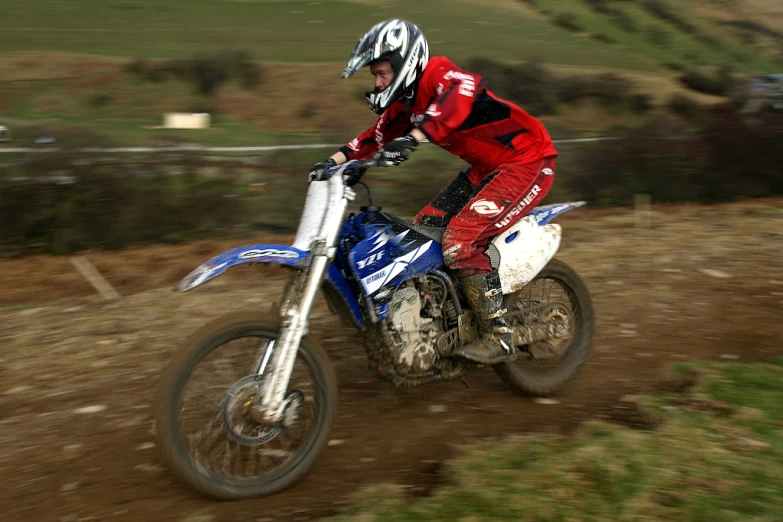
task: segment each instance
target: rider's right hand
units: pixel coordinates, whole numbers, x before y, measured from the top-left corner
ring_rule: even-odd
[[[328,169],[337,165],[336,161],[331,157],[326,160],[318,163],[313,166],[310,171],[309,176],[309,181],[324,181],[329,179],[330,175]]]

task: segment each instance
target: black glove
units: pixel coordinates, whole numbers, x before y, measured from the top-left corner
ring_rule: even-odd
[[[366,171],[367,167],[362,166],[360,167],[350,167],[345,170],[343,175],[344,175],[345,184],[350,187],[354,185],[359,182],[361,178]]]
[[[397,138],[390,142],[381,152],[378,161],[381,166],[394,166],[399,164],[406,160],[413,152],[419,143],[411,134]]]
[[[310,171],[309,176],[309,181],[324,181],[329,179],[331,175],[328,171],[328,169],[337,165],[336,161],[331,157],[326,160],[318,163],[313,166]]]

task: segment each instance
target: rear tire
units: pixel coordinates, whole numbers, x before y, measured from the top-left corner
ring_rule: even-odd
[[[335,416],[337,397],[336,378],[327,354],[312,338],[303,338],[297,353],[297,364],[303,364],[312,382],[310,401],[318,406],[298,448],[279,466],[264,474],[239,477],[223,473],[204,465],[195,458],[183,433],[183,420],[180,412],[183,399],[183,390],[199,364],[212,352],[233,340],[258,337],[265,339],[278,339],[280,331],[279,316],[260,313],[236,313],[209,323],[194,333],[178,353],[174,355],[162,374],[157,398],[156,419],[157,440],[169,469],[183,482],[203,495],[220,499],[239,499],[266,496],[287,488],[299,480],[312,466],[328,441]],[[256,354],[247,352],[247,361],[252,361]],[[228,472],[234,468],[233,460]]]
[[[504,305],[510,312],[516,308],[529,286],[546,279],[554,280],[564,289],[573,306],[573,324],[567,352],[555,367],[542,372],[534,372],[520,366],[520,360],[524,359],[525,353],[523,349],[517,348],[517,361],[498,364],[492,367],[506,384],[516,391],[526,395],[541,396],[550,395],[563,389],[577,374],[586,360],[590,350],[592,340],[594,321],[592,302],[586,285],[572,268],[560,260],[552,259],[529,285],[518,291],[504,296]]]

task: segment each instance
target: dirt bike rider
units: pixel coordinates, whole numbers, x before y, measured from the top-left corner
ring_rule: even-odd
[[[351,160],[370,158],[381,149],[380,160],[384,166],[397,165],[407,159],[425,138],[468,162],[472,168],[460,174],[417,215],[414,222],[425,226],[447,226],[442,243],[444,262],[458,277],[469,303],[479,320],[480,337],[472,343],[454,350],[458,355],[486,364],[513,361],[516,357],[511,331],[504,319],[503,297],[497,266],[493,267],[487,252],[488,241],[509,228],[538,204],[552,185],[557,153],[549,135],[541,122],[510,102],[500,99],[487,89],[483,78],[458,67],[446,57],[429,55],[428,43],[417,26],[407,21],[396,19],[378,23],[360,38],[341,76],[346,79],[368,64],[375,79],[375,89],[367,94],[368,106],[380,116],[375,125],[342,148],[328,159],[311,167],[310,180],[327,178],[326,168]]]

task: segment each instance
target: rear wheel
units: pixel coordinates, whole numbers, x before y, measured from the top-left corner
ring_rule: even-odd
[[[256,313],[238,313],[215,321],[199,329],[172,359],[162,375],[157,399],[156,426],[158,442],[170,470],[190,487],[207,496],[224,499],[239,499],[269,495],[294,484],[309,470],[328,441],[335,414],[337,393],[335,375],[325,352],[311,339],[305,338],[301,341],[286,395],[288,405],[282,421],[274,425],[262,424],[252,406],[262,387],[265,371],[257,371],[268,366],[280,329],[278,316]]]
[[[575,377],[588,356],[592,339],[594,318],[591,298],[585,285],[575,271],[562,261],[553,259],[536,277],[533,281],[517,292],[504,296],[504,306],[508,309],[507,320],[512,328],[533,327],[540,331],[548,329],[557,332],[545,340],[536,341],[523,346],[517,346],[517,361],[492,366],[504,382],[517,391],[525,394],[541,396],[551,394],[561,390]]]

